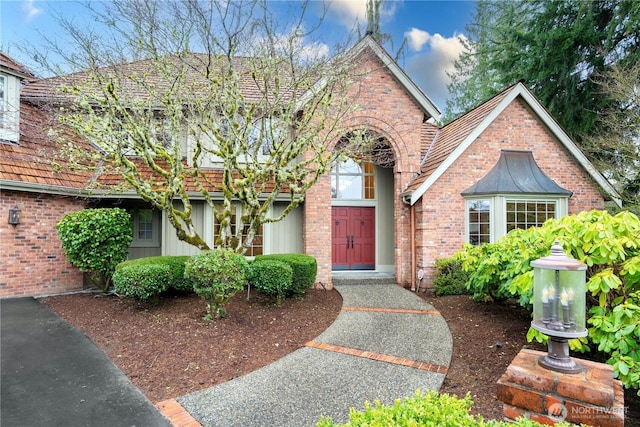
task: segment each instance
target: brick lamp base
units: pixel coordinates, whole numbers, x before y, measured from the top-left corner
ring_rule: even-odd
[[[523,416],[544,424],[553,425],[561,421],[605,427],[624,426],[624,396],[621,382],[613,379],[613,370],[610,365],[574,358],[582,367],[582,371],[576,374],[565,374],[546,369],[538,364],[538,359],[547,353],[523,349],[514,359],[503,376],[499,379],[497,389],[498,399],[504,402],[504,414],[507,419],[513,420]]]

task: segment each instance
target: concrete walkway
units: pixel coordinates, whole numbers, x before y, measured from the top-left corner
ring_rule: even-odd
[[[176,426],[190,425],[215,426],[315,426],[322,416],[330,417],[336,422],[348,422],[349,408],[363,409],[365,401],[379,401],[389,405],[396,399],[410,396],[417,390],[440,389],[451,359],[452,339],[444,319],[433,307],[411,292],[394,284],[372,284],[367,285],[336,285],[335,289],[343,296],[343,308],[336,321],[323,333],[304,347],[259,370],[225,383],[191,394],[158,405]]]
[[[440,389],[451,359],[452,339],[445,321],[433,307],[411,292],[394,284],[334,285],[343,298],[342,311],[331,326],[303,348],[259,370],[225,383],[195,393],[158,403],[155,408],[112,362],[86,337],[33,298],[0,300],[1,324],[1,368],[0,423],[4,426],[110,426],[188,427],[209,426],[296,426],[315,426],[323,415],[337,422],[347,422],[350,407],[362,409],[365,401],[380,401],[389,405],[396,399],[410,396],[417,390]]]

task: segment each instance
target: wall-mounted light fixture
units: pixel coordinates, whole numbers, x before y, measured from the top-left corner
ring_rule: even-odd
[[[16,207],[10,209],[9,212],[8,223],[15,227],[19,224],[20,224],[20,215],[21,213],[20,209],[16,206]]]

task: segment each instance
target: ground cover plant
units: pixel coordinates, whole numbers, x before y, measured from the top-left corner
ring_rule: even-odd
[[[383,405],[379,402],[366,402],[363,412],[352,409],[349,415],[349,424],[334,424],[330,418],[322,418],[317,427],[435,427],[446,426],[469,427],[543,427],[540,423],[523,418],[518,419],[514,422],[491,420],[486,420],[481,416],[477,416],[469,413],[474,401],[467,394],[463,399],[447,394],[441,394],[435,391],[423,392],[419,390],[412,396],[396,400],[393,405]],[[557,427],[570,427],[568,423],[561,422],[556,424]]]

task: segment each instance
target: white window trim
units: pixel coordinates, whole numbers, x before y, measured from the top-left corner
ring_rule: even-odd
[[[536,195],[510,194],[503,194],[497,195],[488,195],[468,197],[465,198],[465,243],[469,243],[469,236],[470,228],[467,201],[474,200],[488,200],[490,203],[490,241],[492,244],[507,234],[506,213],[506,205],[508,201],[535,201],[556,202],[555,218],[560,219],[568,214],[568,197],[564,196],[547,195],[541,194]]]
[[[8,74],[0,74],[4,81],[4,98],[0,106],[3,110],[3,117],[0,126],[0,141],[6,141],[14,143],[19,143],[19,112],[21,83],[19,78]]]

